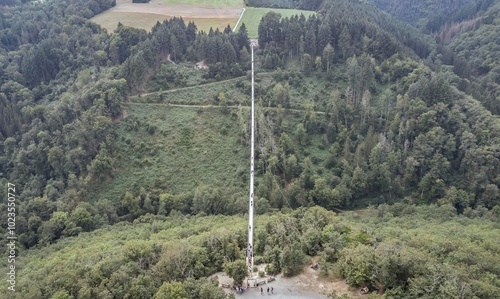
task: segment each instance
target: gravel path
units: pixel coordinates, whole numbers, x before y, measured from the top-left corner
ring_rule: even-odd
[[[343,279],[335,279],[323,278],[319,276],[320,271],[311,269],[310,264],[304,266],[302,273],[292,278],[285,278],[280,275],[276,276],[276,281],[261,285],[263,289],[263,293],[260,292],[260,287],[247,289],[243,294],[235,294],[236,298],[249,299],[284,299],[288,298],[295,299],[328,299],[327,295],[335,291],[339,295],[346,294],[351,298],[363,298],[364,296],[359,293],[359,288],[352,288],[347,285]],[[220,271],[213,276],[217,276],[219,283],[232,285],[233,280]],[[268,287],[273,287],[273,294],[267,292]],[[318,258],[316,257],[312,258],[312,263],[317,263]],[[259,265],[259,271],[263,271],[265,265]],[[227,293],[234,292],[229,289],[224,289]]]
[[[276,280],[267,284],[262,285],[263,291],[262,295],[259,288],[251,288],[242,294],[236,294],[236,298],[251,298],[260,299],[264,298],[283,299],[289,298],[298,299],[324,299],[329,297],[317,293],[301,289],[298,288],[293,279],[289,279],[278,276]],[[269,288],[273,287],[273,294],[267,292],[268,286]]]

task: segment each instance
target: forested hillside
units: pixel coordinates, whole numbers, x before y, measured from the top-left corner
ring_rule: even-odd
[[[280,104],[287,108],[287,100],[294,94],[306,94],[302,106],[306,109],[325,111],[326,116],[318,116],[312,121],[304,117],[302,124],[297,126],[295,133],[303,131],[306,136],[322,134],[323,145],[329,148],[328,157],[322,161],[301,154],[298,146],[277,153],[276,158],[284,185],[290,188],[296,183],[299,190],[306,191],[303,197],[325,206],[348,205],[368,196],[382,196],[386,198],[399,198],[407,196],[407,201],[428,203],[455,198],[452,203],[461,211],[465,202],[472,205],[483,204],[491,208],[498,203],[498,156],[499,120],[475,101],[452,87],[446,74],[436,74],[416,59],[397,34],[390,34],[372,23],[367,27],[345,14],[337,5],[317,20],[312,17],[306,21],[299,19],[281,20],[278,16],[270,14],[262,20],[258,43],[264,48],[264,67],[271,68],[281,66],[296,55],[300,57],[301,75],[325,78],[327,87],[316,89],[316,94],[309,95],[303,92],[307,85],[299,84],[290,73],[278,82],[273,91],[276,99],[285,99]],[[286,162],[293,155],[303,170],[287,180]],[[307,174],[307,162],[324,166],[325,171],[318,178],[318,185],[314,181],[315,172]],[[302,42],[292,39],[301,32],[296,28],[305,28],[309,40]],[[477,152],[468,152],[467,136],[473,137],[473,143],[482,148]],[[332,18],[336,11],[355,25],[341,26],[343,18]],[[488,137],[475,130],[482,121],[489,123],[483,127]],[[480,166],[482,153],[493,159]],[[487,194],[492,194],[495,203],[487,204]],[[326,186],[327,190],[315,190],[320,186]],[[281,30],[272,30],[273,26],[279,26]],[[328,21],[341,24],[330,25]],[[384,40],[383,47],[377,44]],[[300,53],[302,44],[304,54]]]
[[[500,215],[500,144],[498,40],[499,2],[480,1],[474,6],[454,0],[447,6],[431,1],[416,6],[415,20],[400,19],[419,25],[447,7],[456,14],[426,29],[429,35],[376,9],[372,3],[342,0],[317,1],[271,1],[274,6],[318,10],[315,15],[286,17],[270,12],[260,21],[256,66],[256,213],[260,215],[255,252],[271,273],[298,274],[308,256],[321,255],[321,269],[328,278],[347,278],[351,287],[367,286],[386,298],[493,298],[500,291],[497,234]],[[180,292],[182,298],[223,298],[221,291],[203,279],[216,271],[233,267],[244,257],[248,178],[250,94],[250,45],[244,24],[234,33],[230,27],[199,32],[194,23],[175,18],[157,23],[150,32],[121,25],[110,33],[88,19],[115,4],[113,0],[48,0],[43,2],[5,1],[0,5],[0,184],[16,184],[16,233],[19,237],[22,298],[168,298],[168,292]],[[6,232],[7,214],[0,214],[1,232]],[[336,216],[331,210],[363,210]],[[172,270],[173,261],[186,266],[181,272]]]
[[[484,210],[468,210],[465,216],[459,216],[448,206],[416,206],[399,204],[392,206],[384,205],[366,210],[362,214],[352,213],[339,215],[318,207],[260,216],[256,219],[255,256],[256,263],[268,262],[268,272],[274,274],[283,272],[285,277],[297,274],[311,255],[319,255],[321,274],[328,278],[345,277],[351,286],[365,286],[385,292],[384,296],[373,294],[368,298],[494,298],[500,288],[498,278],[500,271],[498,260],[500,252],[495,237],[499,234],[498,216]],[[190,217],[173,214],[169,217],[146,215],[131,223],[125,223],[83,234],[76,238],[69,238],[47,247],[31,250],[30,254],[22,258],[23,268],[15,298],[163,298],[226,299],[224,292],[213,282],[202,278],[242,261],[246,238],[246,218],[239,216]],[[5,280],[0,285],[5,289]],[[177,293],[181,297],[171,297]]]
[[[478,1],[458,0],[435,1],[399,0],[371,0],[377,7],[385,11],[399,19],[425,30],[429,32],[434,32],[438,30],[447,23],[461,21],[468,19],[475,16],[480,11],[484,12],[496,0],[482,0]]]
[[[452,66],[452,72],[457,76],[453,80],[457,87],[481,101],[486,108],[496,115],[500,113],[498,70],[498,35],[500,15],[500,2],[493,0],[471,1],[408,1],[372,0],[374,4],[397,18],[418,28],[423,32],[432,36],[437,41],[436,55],[433,59],[433,64],[427,64],[434,68],[441,65]]]
[[[130,94],[141,90],[161,62],[187,60],[197,61],[203,59],[212,66],[206,77],[224,77],[244,74],[237,62],[241,58],[248,64],[248,41],[244,26],[240,34],[234,34],[230,29],[197,34],[195,24],[176,19],[157,24],[149,36],[145,31],[119,25],[112,36],[87,19],[104,9],[113,6],[113,2],[74,2],[63,7],[59,1],[50,1],[45,4],[28,3],[23,5],[3,7],[1,57],[2,68],[0,101],[2,109],[0,132],[2,155],[0,161],[0,173],[4,174],[3,182],[13,182],[23,199],[17,221],[21,244],[26,247],[52,242],[63,236],[69,236],[93,229],[115,218],[107,216],[98,221],[88,220],[96,216],[88,202],[88,192],[112,178],[116,154],[116,121],[122,117],[122,105]],[[104,201],[104,209],[115,211],[118,207]],[[163,75],[175,77],[175,73]]]
[[[458,23],[454,23],[441,31],[440,36],[441,43],[447,44],[449,51],[445,52],[454,54],[448,55],[448,59],[452,56],[453,72],[462,78],[458,87],[465,91],[481,101],[488,110],[497,115],[500,115],[500,59],[499,55],[500,51],[500,39],[497,33],[500,28],[500,2],[496,1],[486,12],[472,19]]]

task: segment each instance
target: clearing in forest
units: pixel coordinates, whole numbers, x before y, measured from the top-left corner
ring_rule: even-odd
[[[149,3],[132,3],[132,0],[117,0],[116,6],[90,19],[97,23],[111,32],[116,29],[119,22],[127,26],[144,29],[149,31],[156,23],[175,17],[182,17],[186,22],[193,21],[197,26],[199,30],[207,31],[212,27],[222,29],[228,25],[234,27],[242,12],[244,6],[242,1],[236,0],[191,0],[187,1],[173,0],[154,0]]]
[[[240,138],[240,128],[234,114],[226,113],[221,109],[202,109],[178,107],[142,103],[137,105],[130,105],[127,109],[128,116],[118,126],[117,130],[121,137],[118,143],[117,161],[123,161],[116,164],[116,175],[107,185],[104,191],[95,195],[100,198],[119,198],[126,191],[138,190],[142,187],[149,191],[158,188],[177,194],[195,190],[197,186],[205,185],[216,186],[224,186],[233,190],[243,190],[247,182],[246,160],[246,149],[242,144]]]

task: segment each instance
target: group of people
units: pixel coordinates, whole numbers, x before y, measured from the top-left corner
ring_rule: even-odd
[[[245,288],[240,286],[234,286],[230,287],[235,291],[237,292],[235,293],[242,294],[245,290]],[[267,293],[270,294],[274,294],[274,288],[272,287],[267,287]],[[264,289],[265,288],[261,287],[260,288],[261,295],[265,294],[264,293]]]
[[[267,291],[268,295],[270,292],[272,295],[274,290],[273,287],[267,287]],[[262,287],[260,288],[261,294],[263,294],[264,289]]]
[[[244,288],[239,286],[237,288],[237,292],[240,294],[244,292]]]
[[[235,293],[242,294],[245,290],[243,287],[239,286],[234,286],[231,288],[237,292]]]

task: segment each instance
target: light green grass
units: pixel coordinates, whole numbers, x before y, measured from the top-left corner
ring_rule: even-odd
[[[281,9],[263,8],[259,8],[247,7],[239,24],[238,23],[238,28],[243,22],[246,25],[248,32],[250,38],[258,38],[258,27],[261,20],[264,15],[271,11],[278,13],[280,13],[282,17],[290,17],[294,15],[298,15],[303,14],[306,18],[311,15],[315,14],[315,12],[311,11],[291,9]]]
[[[246,171],[248,167],[246,149],[241,143],[238,137],[238,123],[235,117],[230,114],[223,113],[222,109],[211,109],[176,107],[151,104],[141,104],[128,107],[128,117],[119,124],[118,132],[121,137],[118,146],[116,176],[103,188],[103,192],[96,196],[100,198],[117,199],[127,191],[136,192],[142,187],[149,191],[158,188],[166,192],[177,193],[192,191],[199,185],[209,185],[241,188],[242,192],[246,190]],[[157,127],[154,134],[148,133],[148,126]],[[130,129],[135,125],[138,130]]]
[[[139,103],[156,103],[171,104],[194,105],[214,105],[218,103],[214,99],[222,92],[227,100],[227,105],[250,105],[250,96],[246,94],[240,89],[235,88],[236,83],[241,80],[245,80],[245,78],[237,78],[219,82],[207,83],[194,86],[150,93],[143,95],[140,97],[132,97],[131,101]]]
[[[200,185],[215,185],[227,190],[246,193],[248,181],[248,146],[242,143],[242,129],[237,115],[240,105],[247,120],[250,107],[248,77],[242,77],[228,80],[144,95],[131,97],[127,109],[128,117],[117,124],[117,130],[120,137],[117,145],[118,151],[115,156],[115,175],[90,197],[96,200],[101,199],[119,200],[127,190],[136,194],[141,187],[147,190],[155,189],[176,194],[191,191]],[[317,97],[328,98],[323,94],[316,94],[318,86],[314,84],[314,80],[303,80],[311,88],[305,88],[302,84],[297,87],[291,86],[291,103],[294,110],[287,113],[282,126],[283,130],[296,142],[295,129],[304,117],[302,111],[305,100]],[[322,145],[322,134],[312,134],[308,145],[302,149],[297,145],[300,156],[312,159],[316,168],[321,168],[328,154],[328,146]],[[272,81],[272,73],[262,73],[257,76],[259,89],[268,89]],[[223,92],[228,108],[220,107],[216,97]],[[264,109],[274,122],[276,107]],[[257,96],[257,101],[267,107],[269,101]],[[156,128],[152,135],[147,131],[150,125]],[[324,118],[324,114],[317,114],[318,120]],[[319,105],[315,109],[323,112],[323,107]],[[255,179],[259,179],[258,172]]]
[[[157,0],[158,2],[166,4],[172,4],[191,5],[195,5],[209,7],[218,7],[222,8],[233,7],[231,8],[238,7],[243,7],[245,6],[243,0]]]

